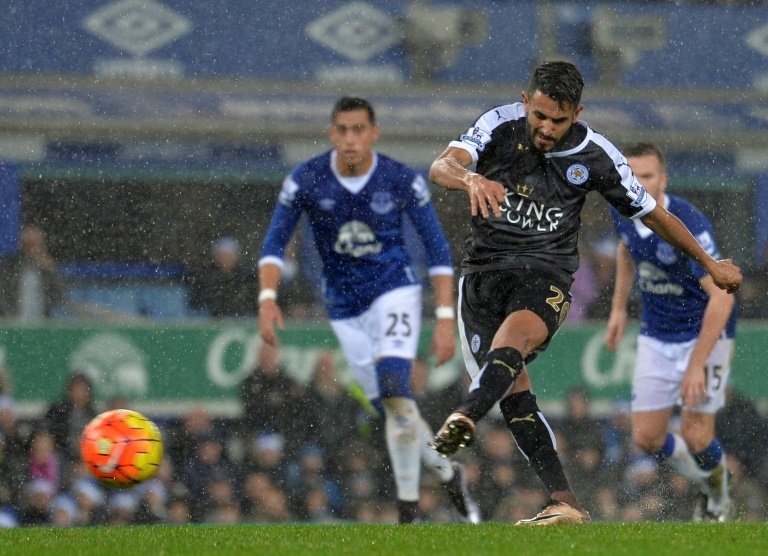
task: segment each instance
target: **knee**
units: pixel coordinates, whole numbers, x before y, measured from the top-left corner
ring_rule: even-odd
[[[681,430],[681,434],[687,445],[689,450],[695,453],[700,452],[708,447],[711,442],[712,442],[713,436],[710,431],[704,431],[697,428],[684,428]]]
[[[650,454],[654,454],[660,451],[664,445],[666,435],[664,434],[659,435],[650,431],[636,430],[633,433],[633,443],[645,452]]]
[[[385,414],[403,420],[408,420],[415,419],[418,415],[418,410],[415,402],[413,399],[404,397],[390,397],[382,400],[383,409]]]

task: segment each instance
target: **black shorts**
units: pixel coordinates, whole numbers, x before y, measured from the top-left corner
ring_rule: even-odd
[[[548,335],[544,342],[526,357],[526,363],[531,361],[548,346],[549,342],[566,318],[571,299],[570,289],[571,281],[557,275],[545,273],[535,269],[510,269],[474,273],[463,276],[460,283],[461,295],[460,313],[462,332],[475,361],[480,365],[489,350],[496,332],[508,315],[516,311],[530,310],[543,320],[548,330]]]

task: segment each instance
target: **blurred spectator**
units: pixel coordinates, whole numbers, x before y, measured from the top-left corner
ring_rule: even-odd
[[[168,505],[167,524],[180,525],[190,523],[192,518],[191,511],[188,501],[182,497],[171,498]]]
[[[55,440],[51,434],[44,430],[39,430],[33,434],[30,442],[29,457],[27,473],[28,480],[43,480],[51,484],[58,490],[60,483],[59,462],[56,450]]]
[[[315,523],[320,523],[333,521],[336,519],[330,504],[327,491],[323,484],[317,483],[310,486],[304,495],[301,513],[304,520]]]
[[[241,384],[240,391],[243,408],[242,429],[246,438],[251,440],[266,432],[279,433],[287,443],[287,451],[291,457],[298,453],[298,448],[303,442],[305,433],[312,435],[320,433],[317,429],[318,422],[313,423],[311,431],[302,430],[305,417],[306,394],[303,387],[288,375],[285,369],[280,366],[280,354],[279,347],[262,342],[256,367],[245,378]]]
[[[63,303],[63,287],[56,262],[47,250],[43,230],[35,225],[28,224],[22,227],[18,253],[9,257],[0,258],[0,316],[15,317],[23,321],[37,321],[50,316],[55,307]]]
[[[614,404],[612,412],[603,426],[603,437],[604,451],[602,463],[603,469],[610,474],[612,479],[619,476],[629,460],[632,451],[631,436],[631,409],[630,402],[622,400]]]
[[[291,496],[292,510],[299,518],[312,521],[321,520],[341,514],[344,500],[338,484],[326,474],[323,450],[315,446],[307,445],[302,451],[297,462],[293,467],[288,486]],[[322,497],[318,491],[322,491]]]
[[[26,442],[19,429],[16,414],[16,404],[4,386],[0,395],[0,507],[9,504],[18,504],[20,489],[24,481],[27,463],[27,451],[25,447]]]
[[[276,433],[263,433],[252,441],[249,447],[244,467],[246,473],[262,473],[267,475],[275,487],[287,492],[289,480],[288,476],[289,464],[284,450],[285,444],[283,437]]]
[[[611,482],[606,485],[604,481],[596,490],[594,494],[594,503],[590,510],[591,515],[594,521],[619,521],[620,507],[617,490],[614,482]]]
[[[382,454],[377,451],[370,442],[359,439],[354,439],[347,444],[339,455],[343,471],[339,483],[345,498],[345,507],[341,517],[352,518],[357,511],[365,511],[372,501],[382,496],[381,487],[381,477],[391,477],[389,471],[380,469],[375,463],[382,461]]]
[[[579,452],[589,449],[597,450],[601,457],[603,450],[603,439],[599,432],[603,426],[592,414],[588,396],[586,390],[581,387],[573,387],[567,392],[566,407],[566,413],[560,424],[559,429],[567,441],[571,457],[576,457]]]
[[[652,457],[645,454],[638,454],[629,464],[626,468],[624,478],[626,487],[624,493],[626,497],[624,501],[637,500],[646,495],[651,493],[659,482],[659,471],[658,464]]]
[[[726,453],[735,460],[731,465],[736,464],[743,468],[743,474],[762,481],[764,486],[768,486],[768,480],[763,472],[768,452],[768,422],[759,412],[753,400],[734,389],[729,383],[726,387],[726,405],[717,413],[716,422],[716,435],[720,440]]]
[[[167,520],[167,506],[169,491],[167,486],[170,482],[170,463],[165,457],[157,474],[150,480],[136,487],[133,492],[136,504],[134,522],[140,524],[151,524],[162,523]]]
[[[0,529],[8,529],[17,527],[20,525],[18,519],[16,515],[11,509],[7,508],[0,508]]]
[[[590,306],[598,299],[598,286],[596,283],[596,272],[594,268],[596,263],[591,251],[585,248],[580,241],[579,245],[580,263],[579,267],[573,276],[573,280],[570,291],[572,297],[568,311],[566,324],[571,324],[578,323],[590,318],[589,312]]]
[[[230,525],[239,523],[242,521],[243,517],[237,504],[233,502],[229,502],[227,503],[215,506],[207,516],[205,520],[207,523],[222,524],[228,524]]]
[[[250,520],[257,513],[258,507],[265,496],[264,492],[270,488],[274,488],[268,475],[264,473],[254,471],[245,474],[242,483],[241,506],[241,511],[245,518]]]
[[[69,479],[68,474],[71,464],[80,460],[79,440],[82,430],[97,414],[93,399],[93,390],[90,378],[85,373],[75,373],[68,380],[63,397],[50,405],[43,419],[45,429],[52,434],[61,457],[62,473],[62,480],[66,486]]]
[[[313,241],[302,242],[302,248],[298,249],[299,237],[312,232],[302,222],[300,225],[301,233],[296,233],[287,246],[284,254],[282,274],[279,289],[279,295],[287,317],[297,319],[304,319],[319,318],[325,315],[322,300],[321,285],[322,281],[320,268],[322,264]],[[297,252],[301,252],[302,258],[297,257]],[[308,276],[306,270],[311,270]],[[310,264],[314,269],[309,269]]]
[[[446,416],[450,414],[463,398],[468,389],[469,383],[469,376],[462,367],[454,375],[453,379],[447,384],[439,388],[430,388],[430,371],[428,363],[423,357],[417,357],[412,366],[410,382],[412,394],[423,417],[433,431],[438,430]]]
[[[476,493],[476,499],[479,505],[483,516],[494,516],[502,499],[512,493],[520,477],[520,473],[525,472],[525,463],[519,455],[513,438],[503,424],[495,420],[488,420],[484,422],[485,428],[482,433],[478,435],[479,445],[479,452],[478,456],[481,462],[481,480]]]
[[[198,438],[196,453],[193,457],[185,462],[183,469],[183,481],[189,491],[193,521],[200,521],[208,509],[209,500],[207,488],[209,479],[215,476],[234,476],[234,471],[224,455],[223,439],[209,433]]]
[[[22,491],[20,521],[23,526],[43,525],[48,524],[50,518],[51,504],[57,492],[55,485],[42,479],[35,479],[25,483]]]
[[[443,523],[448,523],[454,521],[452,513],[452,508],[450,504],[444,504],[440,495],[443,489],[439,480],[435,474],[425,474],[422,478],[419,493],[419,512],[420,518],[424,521]]]
[[[206,495],[208,499],[205,514],[201,520],[208,523],[238,523],[241,519],[240,508],[236,503],[233,482],[236,478],[233,474],[219,469],[209,476],[206,487]]]
[[[596,293],[594,300],[589,304],[588,315],[590,319],[606,319],[610,313],[614,282],[617,241],[611,234],[596,241],[588,246],[589,257]],[[637,313],[636,309],[637,301],[631,301],[630,312],[631,316]]]
[[[338,475],[342,464],[337,457],[344,445],[358,435],[358,423],[365,418],[364,410],[358,401],[352,397],[339,377],[340,372],[335,352],[331,350],[321,350],[317,356],[313,373],[307,388],[302,410],[303,425],[293,434],[305,435],[304,443],[310,443],[320,448],[326,454],[330,472]],[[323,426],[322,423],[332,415],[334,426]]]
[[[84,475],[74,480],[70,489],[70,493],[75,501],[77,509],[77,514],[75,520],[75,524],[79,526],[96,525],[101,525],[106,523],[107,513],[105,490],[92,478]]]
[[[184,418],[180,426],[173,428],[167,438],[166,444],[168,452],[175,468],[180,471],[186,463],[194,457],[197,451],[198,439],[205,435],[214,433],[212,420],[207,410],[199,405],[191,408]]]
[[[187,274],[184,279],[189,289],[189,302],[191,307],[204,312],[213,317],[241,317],[255,315],[257,306],[256,295],[258,281],[253,270],[246,267],[240,258],[240,247],[237,241],[230,237],[222,237],[214,242],[211,248],[211,261],[205,266]]]
[[[77,515],[77,507],[75,502],[68,494],[59,494],[53,501],[51,505],[50,520],[50,524],[56,527],[67,527],[74,526]]]
[[[263,522],[270,522],[289,521],[293,519],[284,492],[274,485],[266,473],[252,472],[247,475],[244,484],[243,514],[248,521]]]
[[[110,495],[107,504],[107,525],[128,525],[134,523],[135,516],[137,505],[137,501],[132,492],[117,492]]]

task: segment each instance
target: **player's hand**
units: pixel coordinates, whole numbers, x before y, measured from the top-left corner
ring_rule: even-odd
[[[450,360],[454,355],[456,350],[455,341],[454,319],[437,319],[435,325],[430,348],[430,355],[434,358],[436,366],[440,366]]]
[[[502,184],[498,182],[489,180],[479,174],[472,174],[466,189],[470,199],[472,216],[477,216],[479,212],[483,218],[489,218],[489,206],[495,217],[501,216],[501,210],[500,205],[504,202],[505,198],[506,190]]]
[[[724,259],[716,261],[713,267],[709,272],[716,286],[730,293],[735,293],[739,288],[742,281],[742,274],[740,268],[733,263],[731,259]]]
[[[707,394],[705,370],[703,366],[699,365],[690,364],[684,375],[681,385],[680,393],[684,408],[695,408],[705,401]]]
[[[258,317],[260,335],[264,342],[271,345],[277,345],[278,339],[275,330],[275,325],[282,330],[284,326],[284,322],[282,312],[275,300],[268,299],[263,301],[260,305]]]
[[[607,348],[612,351],[617,351],[622,338],[623,338],[628,320],[628,316],[626,310],[617,310],[611,310],[607,325],[605,341]]]

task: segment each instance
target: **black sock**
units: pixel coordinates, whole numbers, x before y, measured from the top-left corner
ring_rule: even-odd
[[[483,360],[479,387],[472,391],[457,410],[466,415],[475,422],[487,414],[512,385],[523,369],[524,361],[521,353],[513,348],[501,348],[490,351]]]
[[[530,391],[524,391],[512,395],[501,402],[500,407],[506,423],[513,435],[520,449],[528,459],[531,466],[543,483],[549,493],[560,491],[570,491],[569,484],[554,446],[548,425],[541,414],[537,404],[535,395]]]
[[[413,523],[417,521],[419,517],[418,505],[418,501],[410,501],[398,500],[398,520],[400,524],[409,523]]]

